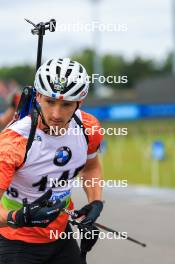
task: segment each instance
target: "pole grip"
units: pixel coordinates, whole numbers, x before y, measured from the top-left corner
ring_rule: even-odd
[[[36,72],[41,65],[42,54],[43,40],[43,36],[45,35],[45,31],[48,30],[51,32],[54,32],[56,28],[56,21],[55,19],[51,19],[49,22],[43,23],[45,22],[40,22],[39,24],[35,24],[31,21],[29,19],[25,19],[27,23],[28,22],[29,23],[34,27],[31,31],[32,34],[34,35],[38,35],[38,42],[37,53],[36,68]]]

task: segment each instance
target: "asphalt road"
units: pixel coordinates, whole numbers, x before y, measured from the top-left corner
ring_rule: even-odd
[[[138,187],[128,187],[126,188],[110,188],[104,189],[104,194],[105,206],[102,214],[98,222],[104,224],[121,232],[127,232],[128,235],[147,244],[146,249],[129,241],[113,239],[100,239],[88,256],[88,264],[150,264],[175,264],[175,190],[161,190]],[[82,189],[74,188],[73,196],[74,198],[75,206],[79,208],[82,205],[86,203],[86,198]]]

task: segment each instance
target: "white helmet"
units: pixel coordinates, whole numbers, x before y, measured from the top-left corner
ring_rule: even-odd
[[[70,101],[80,101],[85,98],[88,92],[89,85],[88,76],[86,71],[84,67],[79,63],[75,61],[71,61],[69,58],[59,59],[52,59],[47,61],[42,65],[40,67],[36,72],[34,86],[37,91],[42,94],[50,97]]]

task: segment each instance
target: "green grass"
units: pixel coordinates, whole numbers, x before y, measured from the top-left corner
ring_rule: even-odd
[[[105,154],[101,155],[101,158],[104,171],[104,175],[105,179],[119,179],[117,180],[127,179],[128,183],[135,184],[153,185],[152,178],[153,172],[154,170],[158,171],[159,179],[157,185],[161,187],[169,187],[174,188],[175,186],[175,120],[171,119],[166,120],[147,120],[135,122],[125,123],[107,123],[103,124],[103,127],[128,127],[128,136],[105,136],[105,140],[107,141],[107,149]],[[154,140],[161,140],[165,143],[166,153],[164,161],[158,161],[158,169],[156,168],[157,164],[152,160],[151,153],[151,145]]]

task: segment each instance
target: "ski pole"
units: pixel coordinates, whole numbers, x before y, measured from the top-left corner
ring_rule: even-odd
[[[100,228],[106,231],[111,232],[115,234],[119,235],[119,232],[115,230],[105,226],[96,222],[94,224],[95,226]],[[128,236],[127,235],[126,239],[139,245],[143,247],[146,247],[146,244],[139,241],[135,239]],[[71,211],[65,208],[63,210],[64,212],[72,217],[77,217],[77,215],[73,212],[75,211]],[[71,222],[74,225],[81,226],[83,225],[79,222],[75,220],[70,220],[70,224]],[[120,236],[122,237],[121,233]]]

